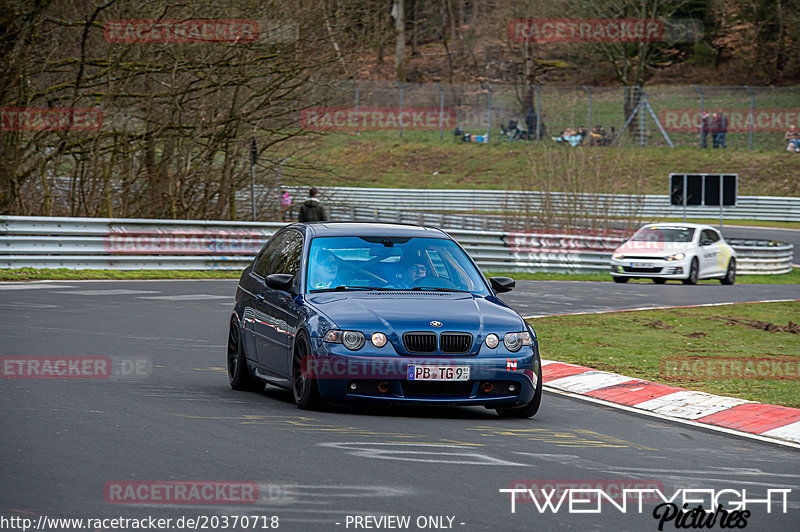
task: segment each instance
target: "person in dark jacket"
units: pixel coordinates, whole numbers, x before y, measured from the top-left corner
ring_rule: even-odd
[[[726,137],[728,126],[728,119],[721,111],[714,114],[711,121],[711,128],[713,144],[712,148],[726,148]]]
[[[309,222],[328,221],[328,216],[321,202],[318,197],[320,192],[315,188],[311,188],[309,191],[309,198],[301,205],[299,213],[299,222]]]

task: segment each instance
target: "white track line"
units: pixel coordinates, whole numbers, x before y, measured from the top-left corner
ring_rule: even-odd
[[[652,310],[661,310],[677,308],[711,307],[720,306],[725,306],[742,304],[763,303],[787,302],[800,301],[800,299],[794,298],[788,299],[759,300],[753,301],[729,302],[700,304],[673,306],[657,306],[610,310],[604,310],[557,314],[551,314],[528,316],[522,318],[526,320],[547,317],[581,315],[602,314],[609,313],[630,312]]]

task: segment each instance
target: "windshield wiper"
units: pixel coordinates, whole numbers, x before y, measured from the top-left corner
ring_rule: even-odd
[[[414,287],[409,290],[416,291],[428,290],[432,291],[447,292],[470,293],[469,291],[457,289],[450,288],[434,287],[428,287],[421,286],[417,287]]]
[[[308,292],[312,293],[331,292],[352,291],[376,291],[391,290],[393,289],[365,286],[354,286],[341,285],[329,288],[313,289]]]

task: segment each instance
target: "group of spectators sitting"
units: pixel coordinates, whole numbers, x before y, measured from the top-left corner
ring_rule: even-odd
[[[615,129],[612,125],[609,132],[601,125],[595,125],[589,133],[583,125],[576,129],[569,127],[562,131],[558,137],[551,137],[556,143],[567,143],[572,147],[583,145],[586,138],[588,137],[588,142],[590,146],[608,146],[614,141]]]

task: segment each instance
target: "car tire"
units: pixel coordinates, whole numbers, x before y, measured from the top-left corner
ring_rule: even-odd
[[[729,261],[725,276],[720,280],[723,285],[732,285],[735,283],[736,275],[736,261],[733,257]]]
[[[619,284],[627,283],[629,279],[628,277],[620,277],[614,276],[613,279],[615,283],[621,283]]]
[[[694,285],[698,283],[699,267],[698,262],[696,257],[692,259],[692,260],[688,277],[682,280],[683,284],[690,285]]]
[[[541,375],[537,380],[537,384],[533,399],[527,404],[520,407],[502,408],[497,408],[496,411],[499,416],[503,418],[529,418],[534,416],[538,411],[540,407],[542,396],[542,380]]]
[[[249,371],[244,350],[241,333],[241,329],[236,319],[233,319],[230,324],[227,351],[227,365],[229,384],[233,390],[242,391],[263,391],[265,383],[259,379],[251,375]]]
[[[662,278],[654,278],[652,279],[655,284],[664,284],[666,283],[666,279]]]
[[[292,358],[292,370],[291,375],[293,399],[298,408],[305,410],[312,410],[318,408],[321,403],[318,386],[313,374],[313,369],[308,372],[308,363],[313,359],[311,345],[308,335],[305,331],[300,331],[296,337],[294,345],[294,350]]]

